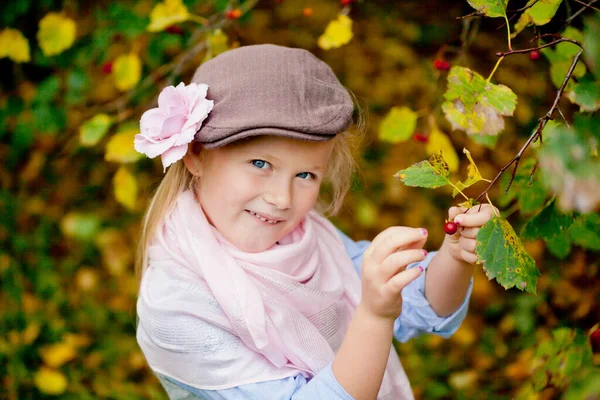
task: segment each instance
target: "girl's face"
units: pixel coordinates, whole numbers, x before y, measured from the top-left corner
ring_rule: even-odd
[[[243,140],[212,150],[201,149],[201,157],[195,156],[189,151],[185,159],[187,168],[200,177],[196,190],[201,205],[209,221],[226,239],[240,250],[248,252],[260,252],[269,248],[295,228],[315,204],[333,145],[332,141],[322,142],[309,142],[277,136],[260,136],[247,140]]]

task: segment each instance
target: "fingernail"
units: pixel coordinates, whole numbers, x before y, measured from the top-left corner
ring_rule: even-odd
[[[424,272],[422,271],[424,270],[422,266],[417,267],[419,268],[420,272]]]
[[[454,220],[455,223],[460,225],[462,223],[462,219],[458,217],[457,216]]]
[[[423,250],[423,255],[426,257],[428,253],[426,250]]]
[[[428,233],[427,229],[423,228],[421,228],[423,236],[427,236],[428,234]]]

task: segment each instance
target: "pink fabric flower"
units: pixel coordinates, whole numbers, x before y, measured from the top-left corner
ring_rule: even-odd
[[[164,170],[173,163],[183,158],[187,151],[188,145],[193,139],[205,119],[213,108],[214,102],[206,98],[208,88],[207,84],[200,84],[192,83],[186,86],[183,82],[176,87],[170,86],[163,89],[158,98],[158,107],[146,111],[142,116],[140,122],[140,134],[135,135],[134,146],[137,152],[146,154],[150,159],[160,155]]]

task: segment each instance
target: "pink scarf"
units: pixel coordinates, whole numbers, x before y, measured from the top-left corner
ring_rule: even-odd
[[[137,339],[152,369],[159,373],[199,389],[216,390],[303,374],[308,379],[331,363],[342,342],[352,315],[360,298],[360,280],[333,225],[314,211],[310,212],[299,226],[276,245],[262,253],[245,253],[234,247],[209,223],[191,191],[182,193],[175,207],[155,236],[149,250],[149,265],[143,276],[137,307],[139,321]],[[393,346],[378,399],[413,399],[410,385]]]

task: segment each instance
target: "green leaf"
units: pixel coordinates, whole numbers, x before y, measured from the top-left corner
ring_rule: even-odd
[[[393,107],[380,124],[379,131],[379,139],[386,142],[393,143],[399,143],[408,140],[412,135],[416,127],[417,115],[414,111],[406,107]]]
[[[530,214],[540,209],[545,203],[547,197],[547,191],[540,179],[540,173],[538,169],[531,179],[531,173],[536,163],[535,158],[528,158],[521,161],[519,165],[509,191],[505,192],[506,186],[507,188],[512,175],[512,171],[505,172],[500,179],[500,186],[503,190],[499,202],[500,207],[505,207],[515,199],[517,199],[519,210],[521,214]]]
[[[521,236],[524,240],[534,240],[538,238],[542,238],[546,241],[555,238],[562,233],[567,231],[573,222],[573,217],[571,213],[562,213],[556,206],[554,198],[541,211],[527,222],[522,229]]]
[[[37,132],[50,134],[57,134],[65,129],[67,122],[66,113],[64,108],[60,108],[50,104],[39,104],[32,107],[33,124]]]
[[[81,213],[72,211],[68,213],[61,219],[60,226],[62,232],[65,236],[86,241],[92,240],[101,227],[101,221],[97,215],[93,214]]]
[[[109,115],[101,113],[96,115],[82,124],[79,130],[80,136],[80,142],[82,146],[90,147],[96,145],[106,134],[112,124],[113,120]]]
[[[562,213],[556,206],[554,197],[542,211],[528,221],[523,227],[521,233],[521,237],[525,240],[534,240],[540,238],[546,242],[548,251],[559,258],[563,259],[569,254],[571,247],[571,240],[568,231],[573,221],[573,217],[571,213]]]
[[[60,88],[61,83],[59,77],[56,75],[52,75],[40,83],[37,88],[36,93],[33,100],[34,103],[48,103],[52,101],[56,96]]]
[[[565,259],[569,254],[571,250],[571,246],[572,242],[568,232],[560,232],[557,236],[546,241],[548,250],[551,254],[560,259]]]
[[[490,135],[496,135],[505,128],[502,116],[512,116],[516,106],[517,98],[511,89],[501,84],[495,85],[488,82],[475,72],[467,68],[455,66],[450,71],[448,78],[448,87],[444,96],[446,100],[442,106],[447,120],[452,124],[452,128],[463,130],[469,134]]]
[[[533,25],[541,26],[547,24],[553,18],[563,0],[530,0],[527,4],[528,6],[535,2],[533,6],[525,10],[514,27],[514,31],[511,37],[515,37],[520,32],[527,27]]]
[[[587,65],[589,65],[593,74],[595,74],[596,78],[600,80],[600,38],[598,34],[600,31],[600,13],[595,13],[595,14],[585,19],[583,37],[583,44],[585,49],[583,56],[586,61]]]
[[[593,112],[600,109],[600,83],[589,78],[583,78],[577,83],[571,86],[571,88],[565,95],[574,103],[580,106],[580,112]]]
[[[550,74],[552,82],[557,88],[561,86],[576,54],[581,49],[576,45],[569,42],[562,42],[557,44],[554,49],[550,48],[541,49],[541,53],[546,56],[551,65],[550,70]],[[576,40],[582,42],[583,36],[581,32],[576,29],[568,26],[562,33],[561,36]],[[586,67],[582,62],[578,62],[574,70],[573,77],[580,78],[586,74]],[[573,84],[571,81],[569,85]]]
[[[593,368],[592,357],[592,352],[589,343],[588,338],[584,335],[574,330],[567,328],[560,328],[553,331],[552,335],[552,339],[541,343],[536,350],[536,353],[532,362],[533,370],[532,379],[534,383],[534,389],[540,391],[545,387],[550,384],[560,389],[567,387],[572,379],[582,374],[587,374],[587,370]]]
[[[569,231],[572,239],[574,243],[584,248],[598,251],[600,248],[600,216],[596,213],[587,213],[576,217]]]
[[[414,187],[435,188],[449,184],[449,168],[443,157],[441,150],[439,153],[432,155],[430,159],[414,164],[408,168],[397,172],[395,177],[400,179],[405,185]]]
[[[65,102],[69,105],[78,105],[86,102],[86,92],[88,89],[90,84],[90,80],[88,75],[86,71],[80,68],[75,68],[69,72],[66,79],[67,89],[65,95]]]
[[[494,18],[495,17],[506,17],[506,6],[509,0],[467,0],[469,4],[472,7],[480,13],[486,16]]]
[[[486,147],[494,149],[493,148],[495,147],[498,140],[498,135],[493,136],[487,135],[483,135],[473,134],[469,136],[473,141]]]
[[[507,220],[495,216],[482,227],[477,235],[477,243],[476,250],[478,258],[478,263],[483,263],[483,267],[488,279],[494,279],[506,289],[513,287],[531,293],[536,293],[537,278],[540,274],[534,260],[524,247],[521,241]]]

